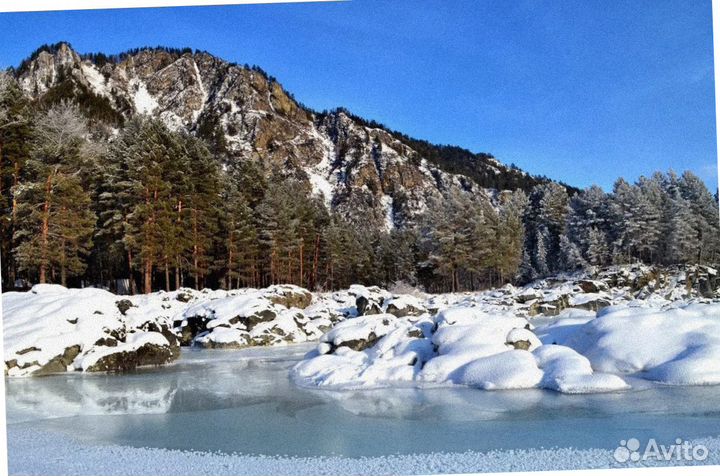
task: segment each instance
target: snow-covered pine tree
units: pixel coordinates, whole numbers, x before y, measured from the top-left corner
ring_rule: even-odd
[[[495,270],[498,275],[500,283],[505,283],[507,279],[512,279],[517,274],[523,259],[523,248],[525,240],[525,230],[523,219],[528,203],[528,198],[522,190],[517,190],[508,195],[504,202],[500,205],[493,249],[493,254],[495,261]]]
[[[567,238],[577,246],[586,260],[596,265],[603,264],[607,257],[607,253],[597,253],[602,248],[607,248],[607,243],[602,244],[597,241],[601,238],[606,240],[610,222],[609,200],[607,195],[599,186],[592,186],[573,196],[570,200],[567,224]],[[599,258],[603,262],[597,262]]]
[[[560,265],[562,270],[569,271],[574,271],[585,268],[587,264],[582,255],[578,246],[574,243],[570,241],[566,235],[562,235],[560,238],[559,249],[560,247]]]
[[[693,263],[697,262],[700,249],[700,241],[697,232],[697,222],[698,218],[693,212],[690,203],[676,192],[676,196],[672,197],[672,217],[670,221],[669,234],[667,238],[668,246],[667,250],[668,254],[667,258],[670,263]]]
[[[602,266],[608,264],[609,258],[608,240],[606,234],[598,228],[592,227],[588,232],[588,241],[585,256],[587,262],[594,266]]]
[[[537,274],[542,277],[546,276],[550,273],[547,261],[548,254],[545,243],[548,241],[547,235],[549,234],[546,228],[542,227],[536,231],[535,244],[535,253],[533,257],[533,266]]]
[[[529,202],[524,219],[527,239],[525,245],[528,254],[531,258],[536,273],[543,276],[560,268],[559,237],[566,232],[567,217],[569,209],[567,192],[564,187],[554,183],[548,183],[534,186],[529,196]],[[538,269],[538,253],[545,256],[540,260],[542,269]],[[542,235],[542,240],[537,239]]]
[[[720,256],[720,222],[718,216],[718,204],[701,179],[691,172],[685,171],[679,181],[679,192],[682,197],[687,200],[695,218],[694,224],[699,248],[696,260],[700,263],[714,263]]]

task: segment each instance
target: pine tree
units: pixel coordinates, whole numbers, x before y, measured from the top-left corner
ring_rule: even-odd
[[[178,183],[183,184],[182,178],[187,167],[188,157],[179,137],[168,130],[166,126],[156,120],[144,119],[132,147],[126,155],[129,191],[137,198],[128,216],[123,241],[126,249],[130,250],[133,259],[141,271],[144,293],[151,293],[153,288],[153,275],[158,265],[166,269],[170,266],[171,254],[178,249],[179,231],[184,229],[187,225],[183,218],[182,200],[178,192]],[[166,286],[169,279],[166,272]]]
[[[547,249],[545,244],[547,241],[548,231],[544,228],[537,229],[535,242],[536,244],[535,252],[533,259],[534,268],[539,276],[546,276],[550,273],[547,261]]]
[[[39,283],[48,282],[48,273],[58,270],[61,284],[66,285],[68,277],[80,274],[85,270],[84,256],[88,254],[96,218],[90,207],[91,200],[80,171],[88,172],[93,169],[92,158],[86,151],[87,125],[74,104],[63,102],[48,111],[36,121],[34,132],[34,151],[27,164],[28,172],[27,180],[16,186],[18,223],[15,238],[19,243],[15,250],[15,256],[21,269],[28,270],[37,270]]]
[[[10,288],[15,285],[16,275],[16,266],[13,251],[16,244],[13,239],[17,215],[17,201],[13,192],[19,185],[23,175],[26,160],[30,153],[30,145],[32,141],[32,129],[30,125],[32,113],[29,102],[25,99],[16,82],[6,73],[0,71],[0,206],[2,213],[0,220],[0,254],[2,254],[2,282],[4,288]]]
[[[524,219],[527,237],[525,247],[532,260],[536,273],[543,276],[560,268],[560,255],[559,244],[560,236],[566,233],[567,218],[569,210],[567,193],[564,187],[554,182],[535,186],[529,196],[529,202]],[[543,255],[542,260],[537,257]]]
[[[194,278],[194,282],[197,289],[203,288],[205,278],[211,267],[212,259],[210,255],[217,230],[218,217],[220,205],[219,178],[219,166],[204,144],[191,136],[185,135],[181,140],[183,150],[187,157],[187,168],[183,174],[188,179],[187,196],[187,208],[189,216],[189,224],[188,231],[190,247],[190,271]],[[182,190],[178,190],[177,195],[182,195]]]
[[[566,235],[561,235],[559,244],[560,252],[560,259],[561,261],[560,265],[561,269],[567,271],[573,271],[585,268],[587,264],[582,255],[577,245],[569,240]]]
[[[609,200],[607,194],[597,186],[593,186],[573,196],[569,204],[570,209],[567,220],[567,238],[579,249],[586,260],[595,265],[605,264],[607,253],[607,236],[611,223]],[[605,242],[598,241],[605,240]]]
[[[720,220],[718,214],[718,206],[715,199],[700,179],[690,172],[685,171],[679,181],[679,195],[688,202],[694,218],[695,232],[698,242],[697,255],[694,260],[699,263],[714,263],[720,256]]]
[[[523,250],[525,239],[525,230],[523,219],[528,203],[527,195],[521,190],[517,190],[511,194],[501,206],[498,216],[498,221],[495,231],[495,237],[493,249],[493,254],[495,261],[495,270],[499,277],[500,282],[504,283],[508,278],[513,279],[517,273],[523,260]]]
[[[699,252],[700,246],[699,238],[696,231],[697,225],[697,218],[693,213],[689,202],[677,194],[672,200],[672,217],[670,224],[668,240],[668,254],[667,258],[670,263],[696,263]]]
[[[595,227],[593,227],[588,230],[588,236],[587,249],[585,255],[588,263],[595,266],[602,266],[608,263],[609,258],[608,241],[606,234],[601,230]]]
[[[220,273],[223,278],[223,284],[226,289],[245,287],[257,287],[259,283],[260,270],[259,261],[258,234],[254,214],[243,196],[229,177],[224,177],[222,185],[221,199],[222,207],[218,233],[220,240],[215,267]]]

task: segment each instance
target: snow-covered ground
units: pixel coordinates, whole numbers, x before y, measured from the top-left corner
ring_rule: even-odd
[[[261,290],[249,289],[222,291],[181,289],[170,293],[160,292],[147,295],[119,296],[100,289],[67,289],[58,285],[37,285],[27,292],[3,293],[4,356],[6,376],[41,375],[69,371],[116,371],[131,370],[138,366],[167,364],[178,357],[180,344],[209,348],[236,348],[260,345],[278,345],[317,339],[336,322],[345,317],[335,309],[345,303],[313,296],[307,290],[294,286],[272,286]]]
[[[8,428],[8,447],[9,469],[11,474],[93,475],[99,474],[128,476],[145,475],[276,475],[382,475],[445,474],[522,471],[565,470],[651,466],[673,466],[687,464],[672,460],[668,462],[648,461],[641,465],[634,463],[619,464],[613,458],[613,450],[564,448],[492,451],[488,452],[437,453],[355,458],[339,457],[298,457],[260,456],[172,450],[82,443],[72,439],[59,438],[57,434],[26,429],[18,430]],[[708,450],[709,457],[701,464],[714,465],[720,464],[720,438],[706,438],[692,441],[692,445],[704,445]]]
[[[180,344],[206,348],[236,348],[279,345],[320,340],[317,349],[291,371],[298,386],[334,389],[368,388],[398,385],[464,385],[487,390],[541,388],[567,393],[607,392],[628,389],[635,378],[673,385],[720,384],[720,306],[716,269],[698,266],[669,271],[630,265],[588,275],[570,275],[541,280],[519,289],[510,285],[482,292],[434,295],[395,294],[379,288],[355,285],[346,290],[330,293],[312,293],[296,286],[278,285],[262,289],[181,291],[126,297],[95,289],[67,289],[54,285],[39,285],[26,293],[3,293],[6,374],[13,376],[54,373],[70,370],[91,371],[129,370],[138,366],[166,364],[178,357]]]
[[[541,388],[566,393],[610,392],[631,388],[629,380],[642,379],[670,385],[712,385],[720,383],[720,304],[716,298],[717,291],[698,292],[692,285],[703,280],[686,273],[671,277],[640,267],[635,270],[626,268],[603,274],[600,279],[561,277],[551,282],[541,281],[522,289],[509,287],[477,294],[432,296],[424,303],[414,302],[410,312],[387,314],[389,303],[400,300],[377,291],[366,299],[371,314],[341,322],[322,337],[317,349],[293,369],[292,374],[297,385],[341,390],[406,385],[464,385],[487,390]],[[692,271],[707,279],[717,273],[711,267]],[[412,306],[404,301],[400,308]]]

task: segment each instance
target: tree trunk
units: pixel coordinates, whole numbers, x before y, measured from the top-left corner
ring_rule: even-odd
[[[286,281],[289,285],[293,283],[292,274],[292,263],[293,261],[291,256],[291,252],[292,251],[288,250],[287,257],[287,276]]]
[[[137,293],[137,289],[134,277],[132,263],[132,252],[128,248],[127,253],[128,265],[129,289],[131,295],[135,295]]]
[[[169,266],[167,261],[166,260],[164,265],[165,279],[165,288],[166,292],[170,292],[170,275]]]
[[[150,260],[146,260],[144,264],[144,291],[146,295],[152,293],[152,273],[153,265]]]
[[[302,287],[304,283],[303,280],[303,263],[304,259],[303,254],[304,242],[301,240],[299,248],[299,286]]]
[[[311,282],[312,289],[316,289],[318,277],[319,260],[320,242],[320,236],[319,232],[316,236],[314,254],[313,260],[312,283]]]
[[[270,276],[271,284],[275,284],[275,250],[272,250],[270,256]]]
[[[61,285],[67,288],[67,278],[66,263],[65,244],[64,240],[61,241],[60,258],[60,267]]]
[[[39,272],[39,282],[42,284],[46,283],[47,279],[46,275],[47,271],[49,228],[49,219],[51,203],[50,201],[52,189],[52,185],[53,173],[51,173],[46,180],[45,195],[45,200],[43,205],[43,209],[41,231],[41,260]]]

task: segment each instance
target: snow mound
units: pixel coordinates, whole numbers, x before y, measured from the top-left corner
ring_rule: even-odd
[[[662,310],[647,308],[617,306],[600,313],[597,318],[589,322],[565,338],[563,343],[587,357],[595,370],[619,374],[631,374],[638,377],[667,384],[686,385],[720,384],[720,304],[690,304]]]
[[[629,388],[624,376],[672,385],[701,385],[720,384],[720,303],[694,304],[671,303],[660,309],[632,302],[603,308],[594,318],[590,311],[573,310],[534,330],[526,319],[466,302],[440,311],[433,319],[427,316],[414,320],[399,318],[387,314],[349,319],[322,337],[320,347],[292,370],[293,377],[298,385],[337,388],[380,387],[406,383],[420,384],[465,385],[487,390],[530,388],[542,388],[565,393],[591,393],[623,390]]]

